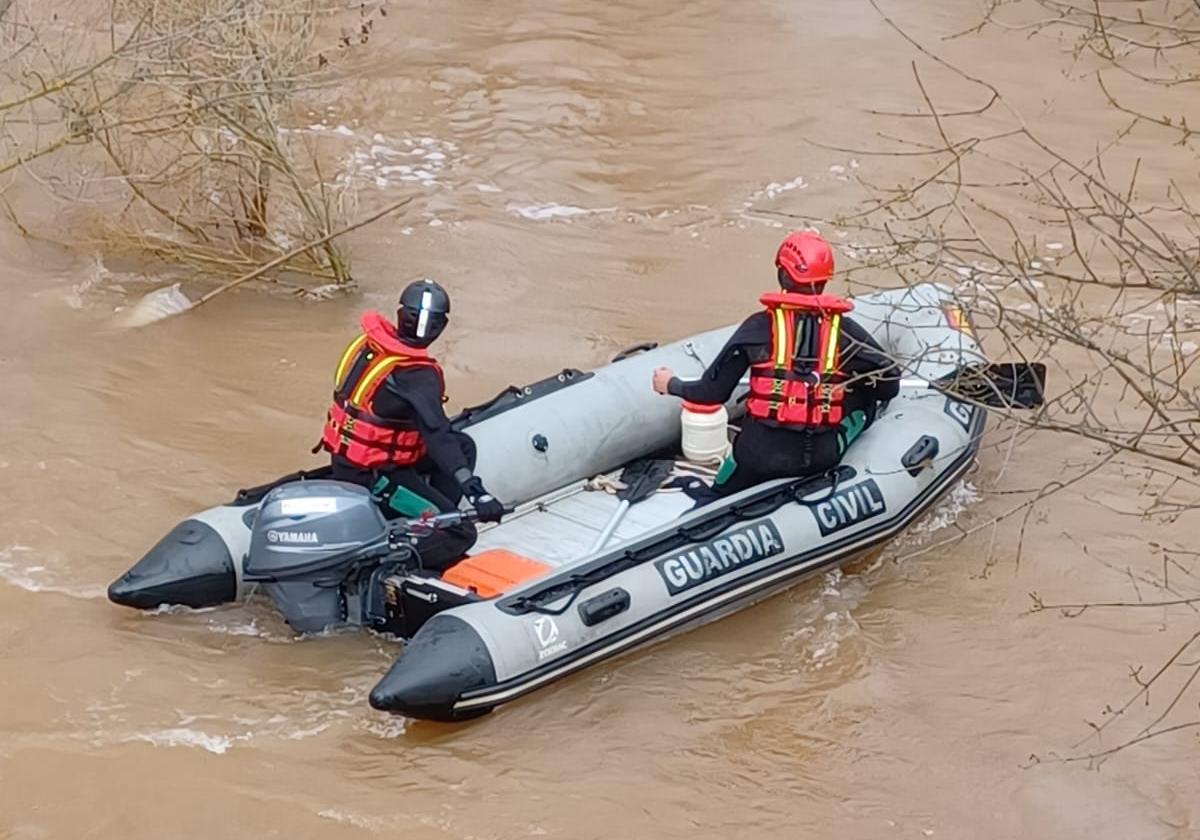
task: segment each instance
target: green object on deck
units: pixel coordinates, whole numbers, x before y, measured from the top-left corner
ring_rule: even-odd
[[[736,460],[735,460],[732,452],[725,457],[720,466],[714,480],[714,486],[721,485],[728,481],[737,468]]]
[[[437,513],[437,507],[428,500],[416,493],[398,484],[393,483],[386,477],[380,477],[371,490],[375,496],[385,501],[387,507],[402,516],[411,518],[421,516],[427,513]]]

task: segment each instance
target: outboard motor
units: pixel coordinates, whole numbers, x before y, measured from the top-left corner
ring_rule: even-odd
[[[392,573],[401,567],[403,558],[412,553],[403,546],[389,547],[389,528],[371,494],[359,485],[335,481],[309,481],[282,485],[270,491],[264,498],[254,526],[244,576],[245,580],[260,582],[288,623],[299,632],[316,632],[342,623],[363,624],[362,596],[384,563]]]

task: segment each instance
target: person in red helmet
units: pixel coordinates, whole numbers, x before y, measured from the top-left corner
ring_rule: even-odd
[[[816,233],[801,231],[787,235],[777,251],[775,263],[781,291],[760,297],[765,309],[746,318],[699,380],[683,382],[667,367],[655,370],[652,385],[657,392],[701,404],[726,403],[749,368],[750,380],[746,418],[729,457],[722,465],[712,489],[720,495],[729,495],[770,479],[815,475],[835,467],[849,445],[874,421],[880,404],[897,396],[901,373],[869,333],[848,316],[853,307],[851,301],[823,293],[834,270],[834,256],[829,244]]]

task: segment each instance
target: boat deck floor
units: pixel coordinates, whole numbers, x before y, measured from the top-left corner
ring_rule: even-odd
[[[500,524],[480,532],[472,554],[492,549],[505,549],[557,567],[569,564],[591,554],[590,549],[618,508],[620,501],[614,493],[580,484],[548,495],[520,509]],[[666,525],[691,509],[695,502],[679,489],[660,489],[651,496],[630,506],[609,542],[608,548]],[[679,462],[691,474],[704,474],[695,467]],[[618,478],[621,471],[617,470],[603,477],[611,481]]]

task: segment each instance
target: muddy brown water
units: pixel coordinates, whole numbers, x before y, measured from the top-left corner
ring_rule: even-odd
[[[395,644],[362,633],[296,642],[265,605],[146,617],[108,605],[102,589],[177,520],[247,485],[309,463],[334,359],[364,306],[387,307],[402,281],[429,273],[454,293],[454,318],[442,346],[455,405],[561,367],[598,365],[630,342],[672,339],[744,316],[771,277],[770,256],[782,229],[746,204],[827,217],[862,197],[851,175],[901,179],[905,163],[824,150],[805,141],[860,147],[882,130],[869,108],[914,106],[910,51],[865,2],[482,3],[394,1],[367,76],[311,115],[313,131],[352,131],[346,174],[382,196],[419,191],[416,209],[353,240],[363,294],[356,300],[306,305],[250,291],[138,331],[116,327],[114,317],[148,282],[0,226],[0,837],[526,837],[1167,838],[1200,836],[1197,742],[1186,734],[1131,749],[1098,770],[1057,762],[1131,686],[1126,669],[1169,654],[1187,628],[1156,615],[1025,615],[1030,590],[1063,600],[1127,595],[1127,580],[1096,562],[1148,563],[1146,526],[1113,515],[1079,491],[1057,495],[1029,525],[1019,566],[1013,527],[942,546],[941,539],[1004,508],[992,485],[1038,486],[1088,447],[1036,436],[1023,442],[1000,476],[1005,451],[989,447],[965,487],[877,561],[812,581],[740,615],[583,673],[469,725],[452,727],[386,718],[366,707],[366,693],[397,652]],[[1060,77],[1061,56],[1010,37],[947,47],[977,57],[1057,137],[1108,125],[1096,97]],[[919,35],[945,34],[970,21],[969,3],[909,1],[889,7]],[[26,218],[50,225],[58,207],[25,181],[8,192]],[[1102,492],[1117,501],[1132,493],[1113,478]],[[400,179],[400,159],[427,184]]]

